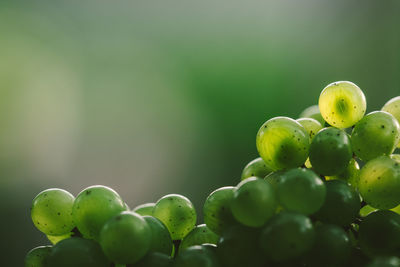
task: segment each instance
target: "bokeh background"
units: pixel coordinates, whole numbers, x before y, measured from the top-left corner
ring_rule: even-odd
[[[256,157],[255,136],[260,125],[269,118],[280,115],[296,118],[303,109],[317,102],[320,91],[329,83],[339,80],[351,80],[364,89],[368,102],[368,111],[379,109],[390,98],[400,94],[400,1],[348,0],[326,1],[317,0],[243,1],[224,0],[220,1],[15,1],[1,0],[0,5],[0,241],[2,256],[1,266],[22,266],[24,256],[30,248],[49,243],[31,223],[29,210],[33,197],[42,190],[53,187],[61,187],[76,195],[85,187],[94,184],[105,184],[117,190],[131,207],[147,202],[154,202],[167,193],[179,193],[191,198],[201,218],[201,209],[206,196],[217,187],[237,184],[244,164]]]

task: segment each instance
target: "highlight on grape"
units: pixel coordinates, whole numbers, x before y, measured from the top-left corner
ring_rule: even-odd
[[[366,114],[366,99],[361,89],[352,82],[340,81],[328,85],[322,91],[317,105],[306,108],[297,119],[278,117],[267,120],[260,128],[256,136],[256,146],[260,157],[252,160],[244,168],[239,178],[231,182],[237,186],[227,186],[212,191],[205,201],[202,210],[204,221],[198,224],[198,214],[190,200],[183,195],[169,194],[159,199],[130,209],[117,192],[106,186],[96,185],[84,189],[75,197],[64,189],[53,188],[42,191],[33,200],[31,211],[32,222],[38,230],[45,234],[52,244],[34,248],[26,254],[25,267],[111,267],[226,267],[301,266],[305,267],[338,266],[366,266],[371,267],[400,266],[400,154],[396,154],[400,139],[400,96],[392,98],[379,110]]]

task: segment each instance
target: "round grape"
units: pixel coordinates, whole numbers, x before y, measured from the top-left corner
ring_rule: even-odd
[[[46,267],[47,261],[49,256],[51,252],[52,247],[50,246],[40,246],[33,249],[28,252],[25,258],[25,267]]]
[[[299,118],[311,118],[316,120],[323,126],[325,125],[325,121],[322,116],[319,109],[318,105],[313,105],[307,108],[303,111],[301,113],[299,116]]]
[[[295,120],[298,122],[305,128],[309,135],[311,141],[316,134],[323,128],[321,124],[316,120],[311,118],[302,118]]]
[[[143,216],[143,218],[147,223],[149,226],[151,230],[152,235],[151,236],[151,246],[150,244],[149,252],[158,252],[163,253],[167,255],[171,255],[172,253],[172,249],[173,245],[171,237],[169,232],[165,225],[158,219],[154,217],[150,216]]]
[[[134,208],[133,211],[143,216],[152,216],[153,212],[153,209],[155,205],[155,203],[147,203],[140,205]]]
[[[246,179],[247,178],[255,176],[256,177],[263,178],[267,175],[273,171],[269,168],[268,168],[264,161],[260,158],[257,158],[252,161],[246,165],[242,172],[241,179],[242,180]]]
[[[398,96],[391,99],[382,107],[382,111],[388,112],[389,113],[393,115],[397,120],[400,124],[400,96]],[[400,147],[400,143],[398,143],[397,147]]]
[[[208,247],[198,245],[187,248],[180,253],[178,255],[175,260],[174,267],[218,267],[219,265],[217,256],[213,250]]]
[[[181,243],[179,247],[179,253],[183,250],[191,246],[197,245],[201,245],[206,243],[211,244],[217,244],[218,240],[219,240],[219,236],[209,229],[206,225],[207,224],[203,224],[196,226],[189,234],[185,236]]]

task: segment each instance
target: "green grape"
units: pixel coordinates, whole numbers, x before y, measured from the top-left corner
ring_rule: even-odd
[[[306,261],[310,264],[306,266],[342,266],[346,262],[350,255],[351,251],[351,245],[350,240],[348,236],[344,230],[340,227],[335,225],[326,224],[322,224],[315,227],[315,240],[314,244],[312,248],[307,255],[307,259]]]
[[[400,267],[400,258],[393,256],[389,257],[378,257],[373,259],[366,267]]]
[[[171,255],[172,253],[172,249],[173,245],[171,237],[169,232],[165,225],[158,219],[154,217],[150,216],[143,216],[144,220],[146,221],[150,228],[152,233],[151,242],[149,252],[158,252],[163,253],[167,255]]]
[[[351,141],[354,152],[361,160],[368,161],[382,155],[391,155],[400,139],[400,127],[398,121],[389,113],[381,111],[375,111],[368,114],[360,121],[356,124],[352,132]]]
[[[352,82],[344,81],[338,81],[330,84],[324,88],[319,97],[319,107],[322,117],[331,125],[335,127],[342,128],[350,127],[357,123],[364,115],[366,110],[366,100],[365,96],[360,88]]]
[[[252,177],[241,182],[234,191],[234,196],[231,205],[231,211],[237,221],[247,226],[254,227],[259,227],[265,224],[265,222],[275,213],[277,202],[276,204],[275,194],[271,185],[263,179]]]
[[[90,186],[79,193],[75,200],[72,211],[74,221],[78,229],[82,234],[86,238],[98,240],[99,232],[106,221],[123,211],[125,211],[125,204],[119,195],[112,189],[105,186],[98,185],[94,186]]]
[[[273,171],[292,168],[301,166],[306,160],[308,155],[309,141],[309,135],[303,126],[293,119],[285,117],[277,117],[269,120],[262,125],[257,134],[256,141],[257,150],[267,166]]]
[[[300,168],[292,169],[283,173],[277,187],[277,195],[278,201],[283,208],[289,211],[295,211],[307,215],[314,213],[320,209],[325,200],[326,190],[325,185],[321,179],[311,170]]]
[[[263,160],[261,159],[263,158],[257,158],[255,159],[246,165],[242,172],[241,179],[242,180],[246,179],[247,178],[255,176],[256,177],[262,178],[272,172],[273,171],[269,168],[267,166]]]
[[[33,249],[28,252],[25,258],[25,267],[46,267],[47,261],[49,256],[51,252],[52,247],[50,246],[40,246]]]
[[[206,243],[211,244],[217,244],[219,239],[219,236],[209,229],[206,225],[207,224],[203,224],[196,226],[190,233],[185,236],[181,243],[179,247],[179,252],[191,246],[197,245],[201,245]]]
[[[219,267],[218,259],[216,254],[213,250],[208,247],[200,246],[201,245],[196,245],[187,248],[178,254],[175,260],[174,267]]]
[[[135,207],[133,211],[143,216],[152,216],[153,212],[153,209],[155,205],[155,203],[147,203],[140,205],[136,207]]]
[[[400,163],[387,156],[381,156],[368,162],[363,166],[360,172],[360,178],[358,187],[360,194],[365,202],[371,206],[378,209],[390,209],[395,207],[400,204]]]
[[[107,221],[102,228],[100,234],[100,244],[107,257],[114,262],[125,264],[131,264],[135,263],[143,257],[149,250],[152,244],[152,229],[143,217],[134,212],[124,211]]]
[[[400,124],[400,96],[398,96],[391,99],[382,107],[382,111],[388,112],[389,113],[393,115],[397,120]],[[400,143],[396,146],[400,148]]]
[[[171,257],[162,253],[154,252],[153,253],[149,253],[138,262],[134,264],[129,264],[125,267],[172,267],[173,265],[173,261]]]
[[[337,175],[331,176],[325,176],[326,181],[327,180],[341,180],[345,181],[349,184],[355,189],[358,189],[359,177],[360,170],[359,165],[355,159],[351,159],[346,169],[341,173]]]
[[[61,235],[66,234],[72,230],[75,226],[72,215],[71,214],[74,201],[74,196],[68,192],[62,189],[52,188],[53,189],[48,189],[41,192],[34,198],[31,208],[31,217],[36,228],[45,234],[50,235]]]
[[[157,218],[166,225],[169,231],[173,240],[182,240],[195,226],[197,217],[195,209],[193,205],[190,200],[185,197],[181,195],[175,194],[171,194],[165,196],[158,200],[153,210],[153,216]]]
[[[312,141],[310,147],[310,153],[309,157],[313,168],[317,173],[330,176],[339,174],[345,171],[352,157],[352,151],[350,139],[345,131],[335,128],[326,128],[318,132]]]
[[[400,248],[400,215],[392,211],[386,210],[378,210],[367,215],[360,224],[359,231],[359,243],[362,250],[367,256],[390,256],[395,255],[396,251]]]
[[[292,212],[283,211],[272,218],[264,228],[260,237],[260,245],[264,252],[272,261],[279,262],[292,259],[300,256],[307,252],[312,246],[314,242],[315,233],[314,228],[310,219],[304,215]]]
[[[279,181],[282,179],[282,175],[286,172],[284,171],[275,171],[277,172],[273,172],[266,176],[264,179],[265,180],[270,183],[270,184],[273,188],[273,191],[276,192],[278,185]]]
[[[221,235],[224,230],[225,229],[234,224],[237,224],[233,216],[230,208],[234,193],[233,194],[234,187],[228,186],[217,189],[212,192],[207,198],[205,202],[203,207],[204,221],[208,228],[216,234]]]
[[[325,125],[325,121],[322,116],[319,109],[318,105],[313,105],[307,108],[303,111],[301,113],[299,116],[301,118],[311,118],[316,120],[323,126]]]
[[[72,267],[70,266],[79,267],[109,267],[110,263],[102,251],[101,247],[95,241],[81,238],[77,237],[67,239],[63,240],[58,243],[52,249],[50,254],[48,258],[48,265],[45,267]]]
[[[298,122],[305,128],[309,135],[311,141],[313,138],[323,127],[317,120],[310,118],[301,118],[296,120]]]
[[[62,240],[67,239],[73,236],[74,233],[73,232],[69,232],[69,233],[62,235],[54,236],[50,235],[46,235],[46,236],[50,242],[54,245],[61,241]]]
[[[340,180],[333,180],[325,182],[326,188],[326,196],[324,204],[321,208],[315,215],[316,218],[321,221],[327,223],[335,224],[343,226],[348,225],[353,222],[359,212],[361,205],[359,196],[357,192],[345,182]]]
[[[371,213],[377,210],[377,209],[372,207],[369,205],[365,205],[365,206],[361,208],[359,213],[361,217],[365,217]]]

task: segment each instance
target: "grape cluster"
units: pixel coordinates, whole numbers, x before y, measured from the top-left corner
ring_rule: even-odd
[[[31,217],[35,226],[46,235],[53,245],[34,248],[26,256],[25,267],[61,267],[66,266],[99,267],[103,266],[134,267],[224,267],[247,266],[251,267],[274,266],[366,266],[371,267],[400,266],[400,155],[395,153],[400,141],[400,96],[389,100],[380,111],[375,111],[365,115],[366,99],[360,88],[353,83],[344,81],[330,84],[321,92],[318,105],[305,109],[297,120],[286,117],[272,118],[262,125],[256,136],[256,144],[260,157],[252,161],[244,167],[239,185],[220,188],[212,192],[205,201],[203,208],[204,223],[196,226],[197,214],[192,202],[182,195],[172,194],[162,197],[155,203],[143,204],[131,210],[116,191],[104,186],[90,186],[75,196],[61,189],[49,189],[40,193],[34,198],[31,210]]]

